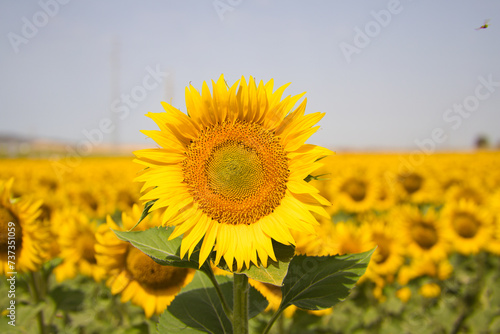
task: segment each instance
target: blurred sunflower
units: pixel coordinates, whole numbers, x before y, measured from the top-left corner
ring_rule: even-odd
[[[377,179],[370,171],[366,170],[350,168],[348,171],[343,173],[343,175],[337,175],[332,180],[331,184],[332,190],[332,196],[329,198],[332,203],[332,207],[349,212],[363,212],[372,209],[380,195],[380,185]]]
[[[494,229],[493,218],[490,212],[471,201],[463,200],[457,203],[447,203],[442,211],[442,217],[443,223],[446,228],[446,235],[452,244],[455,250],[462,254],[476,254],[481,250],[486,250],[493,237]]]
[[[447,191],[445,195],[445,203],[454,202],[467,201],[475,203],[477,205],[484,205],[487,201],[488,195],[478,183],[468,182],[463,182],[463,183],[451,186]]]
[[[323,207],[330,203],[318,194],[318,190],[303,180],[320,166],[319,159],[332,153],[327,149],[303,143],[319,128],[313,126],[323,117],[323,113],[305,114],[306,99],[293,112],[289,112],[303,94],[280,100],[286,85],[273,92],[273,79],[264,85],[262,81],[257,85],[251,76],[248,84],[243,78],[228,89],[222,75],[216,83],[212,81],[213,95],[204,81],[201,95],[194,87],[186,88],[187,115],[166,103],[162,103],[167,112],[147,114],[160,126],[160,131],[143,131],[163,148],[136,151],[137,161],[147,167],[136,180],[144,183],[142,201],[157,200],[151,210],[166,208],[161,223],[176,227],[170,238],[182,235],[181,256],[190,255],[201,240],[200,266],[214,250],[216,265],[223,258],[231,270],[241,270],[243,266],[250,267],[250,262],[266,267],[268,258],[276,260],[271,239],[286,245],[296,244],[289,230],[296,230],[306,233],[314,233],[314,226],[318,224],[310,211],[329,217]]]
[[[398,283],[401,285],[407,285],[409,281],[421,277],[425,276],[439,279],[440,280],[444,280],[448,279],[451,275],[453,271],[453,267],[448,259],[444,259],[436,261],[432,259],[426,258],[412,258],[410,263],[401,267],[398,273]]]
[[[400,234],[402,244],[405,245],[405,253],[409,256],[415,258],[429,258],[435,260],[439,260],[447,258],[449,249],[448,241],[445,236],[445,231],[435,209],[430,208],[423,214],[418,207],[406,205],[399,208],[396,217],[401,227]]]
[[[390,276],[395,275],[404,262],[403,247],[397,235],[395,226],[389,223],[389,219],[375,218],[366,223],[362,226],[368,230],[369,238],[377,247],[374,253],[367,269],[367,273],[373,272],[373,273],[384,276]]]
[[[397,191],[401,200],[412,203],[433,203],[440,200],[442,193],[440,185],[430,172],[422,168],[421,170],[404,172],[397,174]]]
[[[9,272],[15,272],[19,273],[31,271],[32,272],[36,271],[40,268],[47,256],[50,241],[48,229],[38,218],[41,212],[40,207],[43,201],[32,201],[23,197],[14,199],[12,197],[12,188],[14,179],[12,178],[6,181],[0,179],[0,227],[1,231],[0,240],[0,274],[5,276]],[[15,268],[10,268],[9,264],[9,260],[15,263]],[[15,239],[8,239],[11,235]]]
[[[429,282],[431,283],[426,283],[422,285],[419,289],[418,293],[426,298],[436,298],[440,296],[441,292],[441,287],[437,284],[433,282]]]
[[[370,240],[370,236],[367,230],[359,228],[354,222],[341,222],[333,223],[331,220],[321,219],[321,224],[315,228],[316,234],[310,235],[306,235],[295,232],[294,235],[297,241],[295,250],[297,254],[301,254],[311,256],[340,255],[365,252],[374,247],[374,243]]]
[[[79,273],[92,278],[98,282],[104,278],[105,274],[105,270],[97,264],[95,256],[94,246],[96,242],[95,234],[98,224],[94,221],[90,221],[86,215],[75,208],[67,208],[61,213],[61,217],[65,217],[58,226],[57,231],[58,240],[60,251],[59,255],[64,261],[54,269],[55,276],[58,282],[73,278]]]
[[[369,231],[359,226],[352,222],[348,221],[349,222],[338,222],[333,224],[333,231],[331,243],[331,248],[333,248],[333,254],[337,254],[341,255],[359,253],[367,251],[373,248],[375,244],[370,238]]]
[[[489,209],[490,213],[492,213],[494,221],[494,230],[491,241],[488,245],[488,251],[496,255],[500,255],[500,190],[497,190],[490,198]]]
[[[125,213],[121,214],[123,227],[118,225],[108,216],[107,223],[99,226],[96,236],[98,242],[95,246],[97,262],[99,266],[105,269],[110,278],[106,281],[113,294],[121,293],[121,301],[124,303],[130,300],[143,308],[147,317],[162,313],[184,286],[188,284],[193,278],[195,270],[187,268],[180,268],[160,265],[144,253],[127,242],[118,239],[112,230],[124,231],[133,228],[141,216],[142,211],[138,206],[134,205],[130,216]],[[134,229],[143,230],[160,224],[155,214],[152,214]]]

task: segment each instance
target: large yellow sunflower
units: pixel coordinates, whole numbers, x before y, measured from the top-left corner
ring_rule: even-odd
[[[41,212],[40,207],[43,201],[34,201],[23,198],[12,199],[12,187],[14,180],[12,178],[7,181],[0,180],[0,275],[7,275],[11,272],[15,272],[19,273],[31,271],[37,271],[43,263],[47,256],[49,245],[49,232],[47,227],[43,225],[41,221],[37,219]]]
[[[186,90],[187,115],[167,103],[163,103],[166,112],[148,114],[158,125],[161,131],[142,131],[157,142],[161,148],[136,151],[137,161],[148,168],[135,180],[145,182],[142,190],[147,192],[140,199],[144,201],[157,200],[152,209],[166,208],[161,223],[175,227],[171,239],[182,235],[181,256],[190,255],[201,240],[200,265],[206,260],[212,251],[216,251],[215,264],[224,259],[231,269],[235,262],[238,271],[251,263],[267,266],[268,257],[276,261],[271,239],[286,245],[296,243],[289,230],[296,230],[306,233],[314,233],[314,225],[318,224],[310,211],[328,217],[322,205],[329,205],[328,201],[319,195],[317,189],[303,180],[321,165],[317,160],[332,153],[328,149],[304,143],[319,127],[312,127],[324,116],[323,112],[305,115],[306,99],[293,112],[289,112],[303,94],[280,100],[286,85],[273,92],[273,79],[264,85],[262,81],[257,85],[251,76],[248,85],[244,77],[228,89],[222,75],[214,85],[212,95],[204,82],[201,95],[193,86]]]
[[[132,229],[141,216],[141,211],[138,206],[134,204],[131,216],[123,213],[122,218],[123,227],[118,225],[108,216],[107,223],[99,226],[96,236],[98,242],[95,246],[97,262],[101,267],[105,269],[110,277],[107,282],[113,294],[121,293],[121,301],[125,303],[130,300],[143,308],[147,317],[162,313],[180,291],[182,287],[186,286],[193,278],[195,270],[187,268],[181,268],[159,265],[148,256],[127,242],[119,240],[111,229],[120,231]],[[157,217],[150,217],[139,225],[135,230],[144,230],[157,224]]]

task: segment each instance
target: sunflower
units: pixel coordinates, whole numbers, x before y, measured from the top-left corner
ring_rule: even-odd
[[[213,82],[212,96],[207,84],[203,84],[201,96],[194,87],[186,88],[187,115],[167,103],[163,103],[166,112],[148,114],[158,125],[161,131],[142,131],[157,142],[161,148],[136,151],[137,161],[147,167],[135,180],[144,182],[142,201],[157,200],[151,210],[166,208],[161,223],[176,227],[170,238],[175,238],[182,235],[181,256],[190,255],[201,240],[200,265],[207,259],[211,252],[215,252],[214,264],[219,264],[222,258],[229,267],[238,271],[253,264],[267,266],[268,257],[276,261],[271,239],[289,246],[296,243],[289,230],[296,230],[306,233],[314,233],[314,226],[318,224],[311,211],[329,217],[322,206],[330,203],[318,194],[318,190],[303,180],[320,166],[319,159],[332,153],[327,149],[304,143],[319,127],[312,127],[324,116],[323,112],[304,115],[306,99],[293,112],[289,112],[303,94],[280,100],[286,85],[273,92],[273,79],[264,85],[262,81],[257,85],[251,76],[248,84],[243,78],[228,89],[222,75],[217,82]]]
[[[402,201],[414,203],[433,203],[439,201],[442,195],[442,191],[440,185],[434,177],[432,172],[426,169],[419,169],[419,170],[400,172],[397,176],[396,190],[399,195],[399,197]]]
[[[375,176],[371,171],[362,169],[357,166],[359,168],[349,168],[340,175],[338,175],[331,181],[332,191],[332,197],[331,198],[332,206],[344,211],[357,213],[371,210],[380,196],[380,184]]]
[[[402,267],[401,268],[398,273],[398,283],[403,286],[408,284],[408,282],[414,279],[425,276],[439,279],[440,280],[444,280],[448,279],[451,275],[453,271],[453,267],[447,258],[437,261],[432,259],[426,258],[413,258],[410,263]]]
[[[59,283],[64,280],[73,278],[79,273],[92,278],[99,283],[104,277],[106,272],[97,263],[95,256],[94,246],[96,242],[95,234],[98,225],[95,221],[91,221],[85,214],[76,210],[76,208],[69,208],[61,211],[58,221],[61,223],[57,228],[58,232],[57,234],[60,251],[59,255],[64,261],[53,270]]]
[[[412,292],[410,288],[406,286],[396,291],[396,295],[403,303],[407,303],[410,298],[411,298]]]
[[[446,228],[446,234],[456,251],[462,254],[476,254],[482,250],[486,250],[492,239],[494,231],[494,225],[493,218],[489,211],[480,207],[471,201],[462,200],[457,203],[447,203],[442,212],[442,217],[443,223]]]
[[[446,233],[435,209],[430,208],[424,213],[417,207],[408,205],[399,208],[396,218],[401,227],[401,231],[399,237],[401,237],[401,241],[405,247],[406,255],[415,258],[427,258],[435,260],[441,260],[448,257],[449,243],[445,236]]]
[[[1,231],[0,246],[0,275],[7,275],[11,272],[15,272],[20,273],[29,271],[33,272],[39,269],[47,257],[50,240],[49,237],[48,228],[37,219],[41,212],[40,207],[43,201],[33,201],[23,197],[15,199],[12,198],[12,189],[14,178],[4,181],[0,180],[0,227]]]
[[[452,202],[469,201],[474,203],[477,205],[482,205],[486,203],[488,196],[487,192],[483,190],[482,186],[476,182],[463,182],[462,184],[450,186],[445,195],[445,202]]]
[[[488,246],[488,251],[496,255],[500,255],[500,189],[491,196],[490,200],[489,211],[494,215],[493,220],[494,218],[494,230],[490,244]]]
[[[438,284],[431,282],[430,283],[426,283],[421,286],[418,291],[419,294],[426,298],[436,298],[440,296],[441,292],[441,288]]]
[[[163,266],[157,263],[148,256],[128,243],[118,239],[112,230],[124,231],[133,228],[141,215],[141,211],[138,206],[134,205],[130,216],[122,212],[122,227],[118,225],[108,216],[107,223],[99,226],[96,237],[99,242],[95,245],[97,264],[105,269],[110,278],[106,281],[113,294],[121,293],[121,301],[124,303],[130,300],[143,308],[147,317],[162,313],[180,291],[182,287],[186,286],[193,278],[195,270],[187,268],[180,268],[168,266]],[[157,216],[152,214],[135,229],[142,230],[158,225]]]
[[[403,250],[403,246],[398,238],[394,224],[390,224],[390,219],[374,218],[364,224],[364,228],[368,230],[369,237],[377,246],[367,269],[367,273],[373,272],[373,273],[384,276],[390,276],[395,275],[404,262]]]

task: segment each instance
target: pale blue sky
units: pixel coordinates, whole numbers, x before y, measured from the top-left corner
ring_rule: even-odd
[[[160,101],[171,98],[174,106],[185,112],[184,87],[190,82],[199,89],[203,81],[217,79],[223,72],[229,84],[249,74],[264,82],[274,77],[276,85],[292,82],[286,93],[295,94],[307,91],[308,112],[325,111],[320,130],[309,142],[337,149],[416,149],[415,141],[430,138],[435,128],[442,128],[447,138],[436,146],[441,149],[469,148],[478,134],[486,134],[494,144],[500,141],[500,1],[484,1],[355,1],[225,0],[211,1],[135,1],[59,0],[24,1],[7,0],[0,2],[0,133],[79,141],[86,140],[83,132],[98,128],[101,119],[114,115],[113,123],[119,130],[103,135],[106,142],[116,137],[123,143],[150,143],[138,130],[157,128],[144,113],[162,111]],[[110,63],[114,39],[120,43],[119,64],[120,78],[118,96],[112,96]],[[147,92],[126,114],[111,112],[111,105],[120,95]],[[170,73],[157,88],[146,68],[154,69]],[[340,46],[357,45],[359,49],[347,60]],[[472,112],[459,113],[447,109],[464,102]],[[356,32],[367,30],[372,36],[366,46]],[[217,12],[213,4],[229,6],[224,12]],[[378,24],[372,12],[378,13],[386,21]],[[475,31],[489,17],[490,27]],[[28,26],[38,22],[37,32],[30,31]],[[48,4],[47,9],[53,17],[44,13],[41,4]],[[479,77],[494,83],[485,86]],[[150,91],[142,88],[145,77]],[[117,100],[115,106],[124,106],[125,101]],[[389,18],[381,13],[391,13]]]

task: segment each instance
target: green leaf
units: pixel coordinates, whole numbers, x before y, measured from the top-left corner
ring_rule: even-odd
[[[149,211],[154,204],[158,199],[153,200],[149,201],[145,204],[143,211],[139,220],[129,231],[131,231],[136,227],[149,215]]]
[[[268,259],[268,264],[267,268],[262,266],[258,267],[252,264],[251,264],[249,268],[244,267],[240,272],[255,280],[265,283],[281,286],[284,279],[287,273],[289,264],[294,255],[295,249],[293,246],[287,246],[272,240],[276,257],[278,261],[273,261],[272,259]],[[229,271],[228,267],[223,259],[222,259],[218,267],[224,270]],[[236,271],[236,268],[232,269]]]
[[[337,256],[311,257],[300,255],[294,257],[290,263],[288,273],[284,280],[282,290],[283,297],[280,307],[280,311],[293,304],[304,309],[313,310],[317,310],[331,307],[346,298],[349,294],[350,290],[364,273],[367,267],[372,254],[375,249],[362,253]]]
[[[212,285],[209,278],[201,272],[197,272],[193,280],[195,289],[189,288],[190,284],[174,300],[160,317],[159,322],[157,327],[158,333],[212,333],[216,334],[223,333],[232,333],[232,325],[223,310],[215,289]],[[268,302],[255,288],[251,287],[250,296],[249,314],[250,318],[259,314],[267,307]],[[219,282],[225,282],[219,285],[223,294],[228,303],[230,308],[232,308],[233,295],[233,284],[228,277],[217,277]]]
[[[180,256],[181,237],[170,240],[168,239],[174,229],[167,229],[163,227],[156,227],[141,231],[126,232],[124,231],[113,231],[119,239],[130,242],[134,246],[149,256],[157,262],[163,265],[167,265],[179,267],[187,267],[195,269],[199,268],[198,259],[198,251],[193,252],[190,260],[183,260]]]

